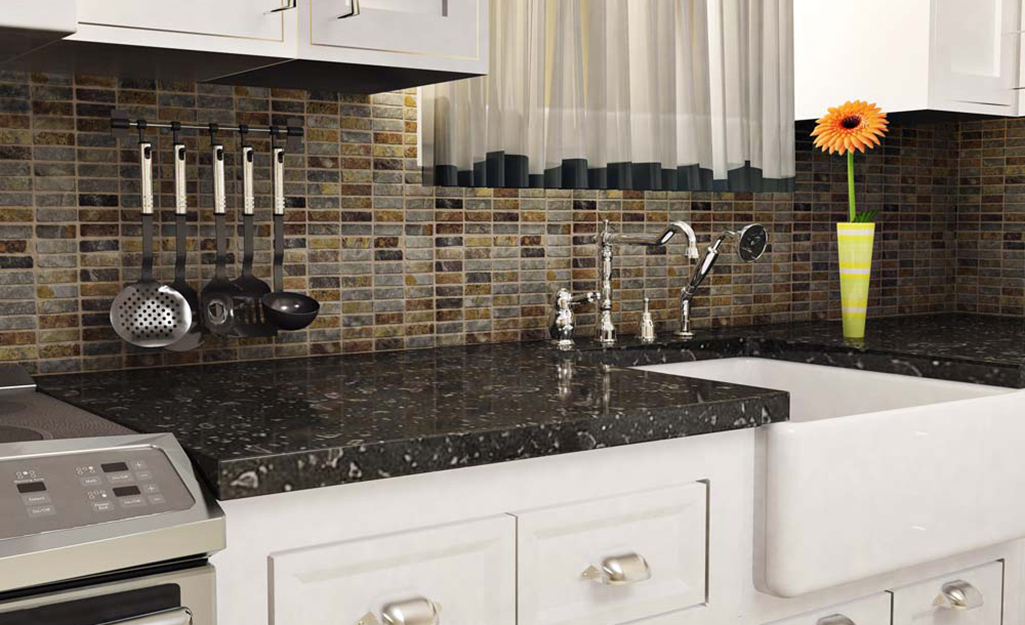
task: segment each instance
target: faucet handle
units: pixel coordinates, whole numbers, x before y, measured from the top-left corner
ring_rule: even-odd
[[[555,295],[550,316],[549,329],[550,335],[554,343],[559,349],[568,350],[574,345],[573,336],[575,325],[575,316],[572,308],[577,304],[594,302],[600,297],[596,291],[573,295],[568,289],[560,288]]]

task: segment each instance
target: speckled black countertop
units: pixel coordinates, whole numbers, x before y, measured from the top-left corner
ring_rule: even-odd
[[[575,351],[561,354],[544,342],[445,348],[430,350],[38,377],[40,390],[141,432],[166,431],[176,434],[220,499],[231,499],[751,427],[788,418],[789,397],[783,392],[626,369],[632,365],[749,355],[1025,389],[1025,319],[939,315],[870,321],[865,342],[844,341],[838,323],[817,322],[709,331],[686,343],[662,334],[654,345],[641,345],[628,337],[609,350],[582,339]]]
[[[788,418],[789,398],[784,392],[678,377],[560,359],[546,342],[445,348],[416,351],[38,377],[40,390],[138,431],[174,433],[221,500],[383,478],[750,427]]]
[[[612,348],[602,348],[590,341],[579,342],[576,358],[582,362],[613,362],[621,366],[628,366],[742,355],[759,357],[1014,388],[1025,388],[1025,318],[1016,318],[958,314],[938,314],[869,320],[864,340],[844,340],[839,322],[809,322],[699,331],[695,339],[683,341],[668,334],[659,336],[656,342],[641,349],[635,337],[627,337]]]

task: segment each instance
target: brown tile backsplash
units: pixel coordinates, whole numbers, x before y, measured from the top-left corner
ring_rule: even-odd
[[[742,325],[840,317],[834,225],[846,212],[845,162],[813,151],[805,128],[798,129],[798,174],[795,194],[746,194],[423,188],[416,160],[416,95],[414,91],[370,96],[117,79],[109,77],[0,73],[0,361],[19,362],[40,373],[431,347],[456,344],[545,338],[549,296],[560,286],[591,290],[596,274],[592,236],[602,218],[627,231],[655,230],[671,220],[689,220],[705,244],[723,229],[759,220],[772,231],[772,249],[756,264],[743,264],[725,254],[695,303],[695,326]],[[286,289],[307,291],[322,303],[322,314],[311,328],[272,339],[208,340],[200,349],[185,353],[142,350],[126,345],[112,332],[107,317],[110,302],[123,285],[138,278],[140,257],[137,151],[133,140],[117,140],[108,132],[110,111],[116,108],[150,119],[262,125],[300,116],[308,132],[302,151],[286,159],[287,230]],[[1023,316],[1025,269],[1025,119],[894,126],[882,147],[859,159],[858,195],[862,208],[882,208],[871,307],[872,316],[959,310]],[[677,292],[689,273],[681,243],[663,249],[623,248],[616,260],[617,317],[622,334],[636,333],[643,296],[648,296],[661,329],[674,326]],[[188,133],[190,282],[198,289],[213,275],[212,189],[208,136]],[[160,229],[158,278],[170,282],[173,263],[173,194],[169,133],[148,132],[156,146],[156,183]],[[257,152],[257,275],[269,280],[271,256],[268,142],[254,139]],[[237,142],[228,143],[229,219],[238,227]],[[593,321],[592,311],[581,310],[581,327]],[[236,236],[231,261],[241,261]]]

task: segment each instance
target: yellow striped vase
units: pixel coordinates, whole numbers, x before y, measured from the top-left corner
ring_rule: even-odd
[[[844,338],[864,338],[875,229],[875,223],[837,223],[843,328]]]

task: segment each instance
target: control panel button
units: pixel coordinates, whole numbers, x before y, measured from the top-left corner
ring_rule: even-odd
[[[143,470],[148,468],[147,462],[140,460],[135,460],[128,463],[132,470]]]
[[[157,494],[158,495],[149,495],[148,498],[150,504],[157,505],[162,505],[166,503],[165,496]]]
[[[53,505],[44,505],[42,506],[28,507],[27,509],[30,518],[36,518],[55,515],[56,511]]]
[[[161,492],[159,488],[156,483],[148,483],[143,485],[142,485],[141,489],[143,493],[148,494],[153,494]]]
[[[92,505],[93,510],[99,512],[106,512],[114,510],[113,502],[109,501],[103,501],[101,502],[93,502]]]
[[[82,486],[89,487],[99,486],[103,484],[103,479],[99,476],[89,476],[80,478],[80,482]]]
[[[119,500],[122,507],[125,508],[141,507],[147,505],[146,500],[141,494],[136,496],[124,497]]]
[[[135,473],[135,478],[140,481],[148,481],[153,479],[153,475],[151,471],[145,470],[143,471],[139,471]]]
[[[22,500],[25,505],[29,506],[33,506],[51,503],[51,500],[49,495],[45,493],[37,493],[35,494],[30,494],[22,495]]]
[[[134,480],[130,472],[125,471],[123,472],[116,472],[107,474],[107,478],[108,482],[112,484],[117,484],[130,483]]]

